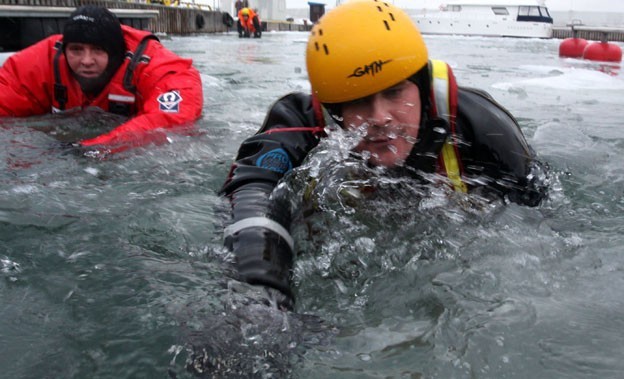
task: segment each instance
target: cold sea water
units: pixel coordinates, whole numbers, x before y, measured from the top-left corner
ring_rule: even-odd
[[[264,306],[252,289],[235,281],[230,256],[222,246],[223,228],[228,222],[228,203],[217,195],[240,143],[258,129],[270,104],[288,91],[309,91],[304,56],[306,33],[266,33],[260,40],[242,40],[231,34],[164,38],[163,43],[178,54],[192,58],[202,77],[206,105],[196,133],[169,134],[169,144],[138,149],[103,160],[68,154],[59,143],[103,131],[120,121],[115,117],[93,111],[66,117],[41,117],[0,120],[0,376],[4,378],[222,378],[621,378],[624,371],[624,131],[624,81],[619,66],[558,58],[558,40],[451,37],[426,37],[432,57],[449,61],[460,84],[485,89],[516,116],[531,145],[551,169],[549,199],[536,208],[486,201],[476,195],[463,196],[370,170],[348,157],[349,137],[340,135],[323,142],[302,168],[294,171],[279,188],[298,210],[294,233],[297,249],[294,285],[297,300],[294,313],[283,313]],[[376,187],[373,197],[361,189]]]

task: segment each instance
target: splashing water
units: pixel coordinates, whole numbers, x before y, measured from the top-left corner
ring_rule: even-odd
[[[1,332],[0,363],[4,377],[118,378],[123,377],[210,377],[377,378],[381,377],[496,378],[617,378],[624,369],[621,357],[624,302],[622,244],[624,171],[618,158],[624,154],[622,78],[615,68],[609,74],[590,64],[557,58],[558,41],[426,36],[431,57],[449,61],[460,84],[486,89],[515,115],[533,147],[554,172],[549,201],[534,209],[492,200],[482,194],[452,194],[436,177],[420,180],[365,166],[366,154],[352,154],[358,136],[337,131],[322,143],[300,168],[293,171],[279,188],[295,208],[296,265],[293,277],[297,301],[294,314],[277,311],[253,294],[231,290],[236,282],[230,254],[222,247],[222,229],[228,218],[228,203],[217,195],[241,142],[257,131],[271,103],[292,89],[309,93],[304,56],[306,35],[295,33],[268,33],[260,40],[240,40],[234,35],[173,37],[164,43],[177,53],[192,59],[202,75],[206,104],[197,135],[170,135],[168,144],[147,147],[102,160],[69,155],[58,144],[112,127],[118,121],[97,113],[0,121],[0,268]]]

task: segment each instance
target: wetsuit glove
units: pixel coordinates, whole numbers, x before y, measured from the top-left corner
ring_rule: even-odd
[[[526,177],[526,185],[520,189],[510,192],[509,197],[511,201],[533,207],[539,205],[548,195],[549,183],[548,166],[534,159],[529,165],[529,172]]]
[[[85,150],[79,143],[73,142],[60,142],[60,146],[61,154],[64,155],[71,155],[80,156],[84,155],[85,151]]]
[[[292,265],[292,250],[285,240],[274,232],[260,227],[254,227],[245,229],[226,239],[226,246],[230,245],[236,257],[236,267],[241,280],[253,285],[261,285],[275,289],[281,293],[292,302],[293,297],[290,285],[290,277]]]
[[[228,288],[230,292],[232,302],[236,304],[249,304],[253,303],[260,304],[283,311],[292,311],[294,307],[294,303],[291,297],[276,289],[263,285],[253,285],[238,281],[232,280],[228,282]]]
[[[61,142],[60,147],[63,155],[70,155],[100,159],[104,159],[109,155],[110,151],[106,149],[85,146],[77,142]]]

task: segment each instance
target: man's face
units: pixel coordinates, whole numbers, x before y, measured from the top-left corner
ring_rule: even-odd
[[[405,80],[394,86],[370,96],[342,104],[342,112],[344,127],[349,130],[363,130],[364,136],[354,149],[357,152],[369,157],[369,163],[376,166],[392,167],[402,164],[408,156],[416,140],[418,134],[421,116],[421,102],[419,89],[413,82]]]
[[[96,78],[103,74],[108,64],[109,57],[107,52],[102,48],[95,45],[83,43],[68,43],[65,50],[66,59],[72,71],[79,76],[88,79]]]

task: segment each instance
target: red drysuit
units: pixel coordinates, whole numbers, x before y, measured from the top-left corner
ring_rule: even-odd
[[[54,113],[95,106],[107,111],[130,116],[129,120],[111,131],[91,139],[80,141],[83,146],[99,145],[118,151],[133,146],[139,146],[154,140],[156,134],[150,132],[157,129],[189,124],[199,118],[202,112],[203,100],[201,80],[198,71],[193,67],[191,59],[183,59],[161,45],[151,33],[121,25],[126,47],[126,58],[111,80],[96,98],[88,99],[72,74],[61,50],[62,35],[53,35],[9,57],[0,69],[0,116],[22,117]]]

